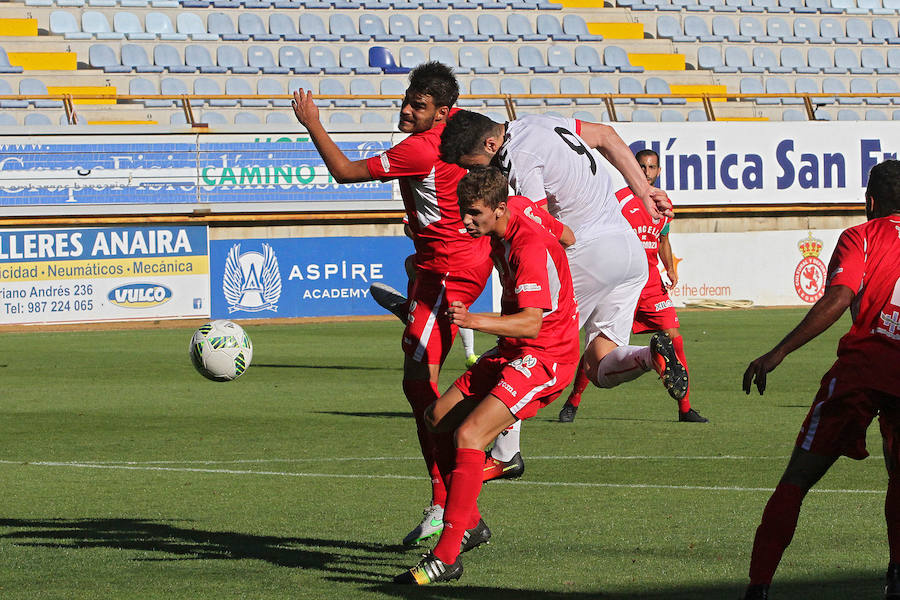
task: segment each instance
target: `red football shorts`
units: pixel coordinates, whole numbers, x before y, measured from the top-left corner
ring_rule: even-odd
[[[631,332],[636,334],[667,329],[674,329],[679,327],[679,321],[671,299],[665,291],[660,292],[655,290],[647,295],[645,289],[638,302]]]
[[[483,290],[492,270],[492,261],[488,259],[478,267],[449,273],[441,273],[419,270],[410,292],[409,316],[407,325],[402,338],[402,347],[405,353],[415,361],[427,364],[442,364],[450,350],[458,328],[451,325],[446,313],[450,302],[459,301],[468,307],[476,300]]]
[[[836,362],[822,380],[819,390],[797,438],[796,446],[815,454],[830,456],[842,455],[855,459],[862,459],[868,456],[866,448],[866,430],[877,414],[886,450],[895,461],[900,460],[900,398],[871,388],[867,383],[856,378],[851,370],[843,368]]]
[[[522,420],[534,416],[540,409],[554,401],[566,388],[575,376],[578,363],[559,363],[535,353],[525,350],[522,356],[511,360],[501,357],[495,348],[482,354],[478,362],[455,381],[454,385],[467,397],[483,398],[490,394],[500,399],[517,419]]]

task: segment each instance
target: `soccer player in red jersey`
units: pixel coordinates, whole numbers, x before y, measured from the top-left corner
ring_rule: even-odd
[[[631,331],[636,334],[658,332],[666,334],[671,339],[676,355],[687,372],[687,363],[677,315],[668,293],[677,283],[678,279],[668,235],[671,218],[664,215],[658,218],[651,217],[644,205],[634,194],[632,190],[626,187],[616,192],[616,197],[623,215],[639,238],[646,252],[650,276],[640,294]],[[634,347],[633,352],[635,359],[633,368],[620,370],[614,374],[617,383],[634,379],[653,369],[652,358],[649,347]],[[582,371],[578,371],[572,391],[558,416],[559,422],[573,422],[583,393],[589,383],[588,376]],[[646,149],[634,154],[650,186],[654,185],[660,171],[658,154],[654,150]],[[678,421],[683,422],[709,422],[690,405],[690,386],[688,381],[684,397],[678,400]],[[658,269],[658,262],[661,258],[670,282],[664,284]]]
[[[766,390],[767,374],[778,366],[786,356],[829,328],[850,306],[852,318],[851,330],[838,341],[837,360],[821,380],[821,385],[799,433],[789,464],[766,506],[754,540],[745,600],[767,599],[770,584],[783,553],[793,537],[803,499],[811,488],[841,455],[860,460],[866,457],[866,428],[878,414],[888,479],[885,507],[889,556],[885,599],[900,600],[900,369],[896,368],[900,361],[900,160],[886,160],[871,169],[866,194],[867,222],[842,232],[829,264],[825,291],[797,327],[767,353],[752,361],[743,375],[743,390],[749,394],[754,381],[760,394]]]
[[[400,111],[399,130],[411,135],[383,154],[351,162],[332,140],[323,127],[311,93],[299,90],[294,93],[293,109],[298,120],[306,129],[334,179],[340,183],[398,179],[416,252],[415,257],[416,278],[410,291],[410,305],[401,344],[405,353],[403,389],[415,417],[420,445],[432,483],[432,499],[421,523],[404,538],[404,544],[413,544],[439,533],[443,527],[443,511],[446,501],[446,489],[437,466],[436,436],[425,427],[424,412],[439,396],[437,385],[440,369],[450,349],[458,328],[447,315],[447,308],[454,300],[469,307],[482,292],[492,269],[488,239],[474,239],[467,234],[461,220],[456,198],[456,187],[466,170],[439,160],[440,135],[458,95],[458,84],[450,68],[436,61],[417,66],[410,74],[409,85]]]
[[[396,583],[423,585],[460,578],[463,568],[459,555],[486,541],[491,535],[476,506],[481,488],[485,446],[513,422],[530,417],[557,397],[573,378],[579,359],[578,314],[566,254],[557,238],[523,212],[509,207],[507,178],[494,166],[470,171],[459,184],[458,197],[464,224],[474,238],[491,238],[491,255],[499,272],[503,288],[501,315],[469,313],[461,302],[452,302],[448,310],[453,323],[498,336],[498,346],[482,354],[477,363],[457,380],[427,411],[428,424],[436,429],[453,432],[455,459],[449,478],[448,503],[444,515],[445,527],[436,546],[414,567],[394,578]],[[442,469],[450,468],[442,462]]]

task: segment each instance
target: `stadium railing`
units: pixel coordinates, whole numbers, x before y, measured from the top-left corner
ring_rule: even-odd
[[[459,95],[462,100],[503,100],[509,119],[516,118],[516,100],[593,99],[602,101],[612,122],[618,122],[616,111],[616,100],[627,100],[650,99],[654,100],[679,99],[701,102],[708,122],[717,120],[713,102],[754,102],[758,99],[802,99],[808,120],[816,120],[815,111],[818,105],[831,103],[840,98],[897,98],[897,93],[730,93],[692,92],[677,94],[473,94]],[[185,94],[181,95],[89,94],[46,94],[42,95],[0,95],[0,100],[17,100],[21,101],[48,100],[62,101],[68,123],[77,124],[76,100],[115,100],[118,105],[147,100],[173,100],[179,103],[184,113],[187,123],[194,127],[208,127],[193,115],[192,103],[198,103],[208,100],[277,100],[292,99],[291,95],[269,95],[259,94],[239,95],[225,94],[211,95]],[[401,101],[402,97],[387,95],[316,95],[317,100],[390,100]],[[17,111],[27,109],[10,107],[3,110]],[[816,99],[828,99],[817,104]]]

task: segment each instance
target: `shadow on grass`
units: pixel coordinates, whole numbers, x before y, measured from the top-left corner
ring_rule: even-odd
[[[313,411],[314,413],[321,414],[327,414],[341,416],[369,417],[374,418],[398,418],[413,419],[412,411],[386,411],[374,412],[352,411]]]
[[[382,371],[391,370],[402,371],[402,367],[378,367],[370,366],[348,365],[344,364],[340,365],[325,365],[303,364],[262,364],[252,363],[253,369],[268,368],[279,369],[283,368],[290,369],[336,370],[355,371]]]
[[[171,522],[161,522],[142,519],[0,519],[0,528],[10,528],[16,530],[0,534],[0,540],[23,546],[68,549],[105,548],[163,553],[169,556],[136,558],[135,561],[222,560],[256,559],[278,566],[368,576],[366,583],[385,580],[383,569],[401,571],[414,561],[401,546],[340,540],[251,535],[233,532],[207,531],[178,526]],[[377,570],[372,572],[364,570],[367,566]]]

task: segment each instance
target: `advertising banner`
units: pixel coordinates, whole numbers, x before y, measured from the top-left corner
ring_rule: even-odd
[[[670,239],[679,280],[669,294],[675,306],[683,306],[687,303],[744,300],[751,300],[755,305],[770,306],[792,305],[809,306],[823,295],[827,265],[842,230],[830,229],[723,233],[671,234]]]
[[[209,316],[209,269],[207,227],[203,226],[180,227],[128,227],[0,230],[0,324],[16,324],[196,317]]]
[[[406,294],[408,278],[404,266],[404,259],[414,251],[411,241],[401,236],[386,237],[351,237],[212,240],[210,251],[212,318],[248,319],[259,318],[379,315],[389,314],[370,297],[369,287],[372,283],[383,282]],[[473,310],[487,312],[492,310],[490,283],[488,288],[475,304]]]

